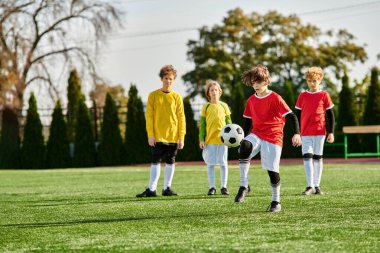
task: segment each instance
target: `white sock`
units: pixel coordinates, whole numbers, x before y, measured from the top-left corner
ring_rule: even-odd
[[[164,185],[164,189],[168,188],[166,187],[171,187],[173,176],[174,176],[175,164],[166,164],[165,169]]]
[[[161,167],[160,163],[156,164],[151,164],[150,175],[149,189],[152,191],[156,191],[158,182],[160,175],[160,171]]]
[[[221,188],[227,188],[228,174],[228,166],[226,165],[221,165],[220,168],[221,172],[220,177],[221,175]]]
[[[270,186],[271,184],[272,200],[273,201],[281,202],[280,201],[280,191],[281,183],[279,182],[276,184],[272,184],[271,182]]]
[[[321,178],[323,169],[323,159],[318,159],[320,160],[313,160],[314,170],[314,187],[319,187],[320,185]]]
[[[240,182],[241,186],[248,187],[248,174],[250,165],[249,161],[248,163],[239,163],[240,175]]]
[[[313,159],[311,158],[304,158],[304,168],[306,176],[307,183],[309,187],[313,187],[313,170],[314,172]]]
[[[207,165],[207,171],[208,177],[210,188],[215,188],[215,172],[214,167],[216,166],[212,165]]]

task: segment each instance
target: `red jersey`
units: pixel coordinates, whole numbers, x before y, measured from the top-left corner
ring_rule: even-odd
[[[252,133],[259,137],[261,139],[276,145],[282,146],[283,140],[283,130],[285,122],[285,117],[288,113],[292,113],[289,107],[281,97],[281,96],[271,90],[268,95],[264,97],[259,97],[255,94],[250,97],[247,101],[246,107],[243,116],[252,120]]]
[[[326,91],[315,91],[317,92],[303,91],[299,96],[297,100],[295,108],[301,110],[301,136],[311,136],[326,135],[325,111],[332,108],[334,106],[329,95]]]

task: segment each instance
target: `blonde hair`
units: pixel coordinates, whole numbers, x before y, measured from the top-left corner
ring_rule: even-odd
[[[175,79],[177,75],[177,71],[176,70],[173,66],[174,65],[164,65],[166,66],[162,67],[159,73],[159,77],[162,79],[165,75],[169,74],[173,74],[174,78]]]
[[[220,97],[222,94],[222,90],[220,85],[217,81],[213,80],[207,80],[206,82],[205,93],[206,97],[210,100],[211,98],[209,94],[209,93],[211,86],[216,86],[218,89],[220,93]]]
[[[324,76],[322,68],[313,66],[315,67],[310,67],[307,71],[305,76],[306,80],[313,79],[319,80],[320,81],[322,80]]]
[[[241,75],[241,79],[243,83],[247,86],[253,86],[254,83],[263,82],[263,81],[269,84],[271,79],[270,74],[266,66],[259,64],[246,71]]]

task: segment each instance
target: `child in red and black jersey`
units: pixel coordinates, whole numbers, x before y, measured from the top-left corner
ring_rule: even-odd
[[[304,168],[308,185],[302,194],[306,195],[315,194],[323,194],[320,188],[320,184],[323,168],[323,161],[322,159],[324,143],[326,135],[326,125],[325,118],[326,114],[329,122],[327,132],[328,132],[326,141],[330,143],[334,142],[334,121],[333,104],[329,95],[326,91],[320,90],[319,86],[323,78],[323,70],[319,67],[310,67],[306,74],[306,79],[309,89],[301,93],[297,100],[296,107],[296,113],[301,123],[302,152],[304,161]]]
[[[262,65],[258,65],[243,73],[242,80],[244,84],[254,88],[256,93],[249,98],[243,115],[245,119],[243,128],[246,136],[242,142],[239,149],[240,187],[238,193],[235,198],[235,203],[244,202],[245,196],[249,193],[248,178],[248,173],[250,165],[250,160],[260,152],[262,168],[268,171],[272,194],[272,201],[268,209],[269,212],[277,212],[281,211],[280,196],[280,183],[279,166],[282,149],[283,130],[285,122],[285,117],[289,118],[293,124],[294,128],[294,135],[292,139],[293,146],[301,146],[301,139],[299,133],[299,124],[296,116],[290,109],[280,95],[268,89],[270,82],[270,75],[268,69]]]

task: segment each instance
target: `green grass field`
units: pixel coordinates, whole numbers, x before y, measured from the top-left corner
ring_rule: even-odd
[[[236,166],[230,166],[229,189],[232,195],[224,197],[219,194],[212,197],[206,195],[208,188],[205,166],[177,166],[172,187],[181,196],[138,199],[134,195],[142,192],[149,180],[149,169],[145,167],[128,167],[79,169],[24,171],[8,170],[0,171],[0,252],[184,252],[380,252],[380,165],[352,164],[348,165],[325,165],[322,181],[323,196],[300,196],[306,185],[302,166],[281,166],[282,192],[281,200],[283,209],[282,213],[269,213],[265,211],[270,202],[269,178],[266,172],[256,166],[250,172],[250,184],[253,190],[244,204],[234,204],[234,198],[239,186],[239,173]],[[162,188],[163,172],[158,187]],[[217,185],[219,185],[219,173],[217,173]]]

